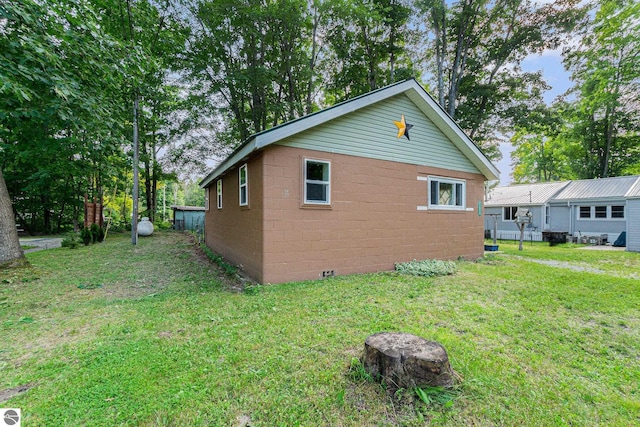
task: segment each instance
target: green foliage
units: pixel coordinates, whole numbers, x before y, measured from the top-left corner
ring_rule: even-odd
[[[69,232],[68,234],[67,232],[61,243],[61,246],[66,248],[73,249],[77,249],[80,245],[80,234],[75,232]]]
[[[209,248],[205,245],[203,243],[200,247],[210,260],[220,267],[223,272],[228,276],[233,277],[237,274],[238,270],[237,267],[234,266],[225,261],[221,255],[215,253]]]
[[[396,271],[405,274],[428,277],[452,275],[456,273],[457,269],[456,263],[452,261],[434,260],[424,260],[420,261],[414,260],[414,261],[402,263],[396,263],[395,266]]]
[[[356,382],[374,382],[374,378],[366,371],[362,362],[359,358],[353,357],[351,360],[347,375],[350,380]]]

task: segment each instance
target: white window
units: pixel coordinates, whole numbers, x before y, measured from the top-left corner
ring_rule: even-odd
[[[326,205],[330,204],[330,162],[310,159],[305,159],[304,164],[304,204],[319,204]]]
[[[545,206],[545,225],[549,225],[550,223],[550,206]]]
[[[516,214],[519,208],[516,206],[509,206],[503,208],[503,221],[514,221],[516,218]]]
[[[459,180],[447,178],[435,177],[429,176],[428,181],[429,195],[428,200],[429,202],[428,207],[431,209],[445,209],[460,210],[465,208],[466,204],[465,196],[466,184],[465,180]]]
[[[210,188],[208,187],[206,187],[205,192],[205,210],[208,211],[209,209],[209,202]]]
[[[624,206],[622,205],[615,206],[611,206],[611,218],[614,219],[624,219],[625,217]]]
[[[222,209],[222,179],[219,179],[217,182],[216,186],[217,198],[217,209]]]
[[[582,219],[588,219],[592,217],[591,212],[591,206],[580,206],[579,209],[579,218]]]
[[[245,164],[239,168],[239,206],[248,206],[248,176],[247,165]]]
[[[595,218],[597,218],[602,219],[607,218],[607,206],[595,206]]]

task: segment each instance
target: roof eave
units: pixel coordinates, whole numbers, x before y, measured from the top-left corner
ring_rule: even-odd
[[[200,187],[205,188],[214,180],[243,159],[252,153],[276,142],[327,122],[341,116],[355,111],[385,99],[404,93],[415,103],[471,162],[483,175],[487,181],[498,180],[500,172],[446,112],[415,79],[409,79],[360,96],[312,114],[259,133],[253,136],[239,147],[200,182]]]

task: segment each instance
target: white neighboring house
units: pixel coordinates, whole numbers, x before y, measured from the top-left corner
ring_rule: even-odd
[[[640,239],[640,224],[640,176],[625,176],[620,177],[532,184],[519,184],[503,187],[497,187],[488,193],[485,203],[485,230],[493,230],[493,213],[497,218],[497,239],[519,239],[518,227],[513,220],[518,208],[526,208],[532,212],[532,224],[525,229],[525,239],[537,241],[567,236],[584,242],[613,243],[623,231],[627,231],[627,239]],[[635,250],[633,244],[628,250]]]
[[[631,251],[640,252],[640,181],[638,181],[630,191],[627,198],[627,234],[626,238],[627,240],[627,250]]]
[[[518,227],[515,221],[517,212],[520,208],[529,210],[532,216],[531,223],[525,227],[524,240],[542,241],[542,232],[550,231],[549,202],[555,194],[568,185],[569,181],[563,182],[551,182],[531,184],[518,184],[494,188],[487,196],[485,203],[485,230],[490,230],[493,238],[494,217],[497,221],[497,239],[512,240],[518,240],[520,235]]]

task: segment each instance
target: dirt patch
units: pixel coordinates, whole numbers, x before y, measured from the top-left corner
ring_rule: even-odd
[[[20,394],[25,392],[34,387],[33,383],[12,388],[3,390],[0,390],[0,403],[5,402],[14,397]]]

